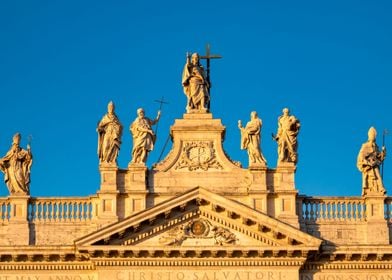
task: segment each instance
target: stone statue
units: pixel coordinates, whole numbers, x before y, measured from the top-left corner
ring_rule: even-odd
[[[261,143],[260,137],[262,124],[262,120],[258,117],[257,112],[253,111],[250,116],[250,121],[243,127],[240,119],[238,122],[238,126],[241,132],[241,149],[247,149],[249,158],[249,164],[266,164],[266,160],[262,154],[260,148],[260,141]]]
[[[4,180],[8,188],[11,195],[16,194],[22,194],[29,195],[30,171],[32,163],[32,156],[31,149],[29,143],[27,146],[27,151],[20,147],[20,143],[21,135],[17,132],[13,137],[13,141],[12,145],[10,149],[4,157],[0,159],[0,169],[4,174]]]
[[[385,194],[385,190],[380,173],[379,168],[386,156],[386,150],[384,145],[380,153],[378,146],[377,146],[376,142],[376,137],[377,133],[374,127],[371,127],[368,132],[368,141],[363,144],[359,152],[357,160],[357,165],[358,169],[362,172],[362,195],[366,195],[370,193],[379,194]]]
[[[103,163],[112,164],[116,164],[120,148],[122,132],[123,127],[120,122],[114,111],[115,107],[112,101],[108,105],[108,112],[103,117],[99,123],[97,128],[98,136],[98,156],[101,164]]]
[[[273,139],[278,142],[278,164],[282,162],[288,162],[297,163],[298,158],[297,151],[297,136],[299,132],[300,128],[300,123],[298,119],[290,114],[288,108],[283,108],[283,115],[279,117],[278,122],[278,126],[277,135],[272,135]]]
[[[152,129],[152,125],[156,124],[159,120],[161,112],[159,110],[155,120],[152,120],[146,117],[145,116],[145,111],[141,107],[137,111],[137,117],[131,125],[130,130],[133,137],[133,141],[132,158],[131,163],[142,164],[146,164],[148,152],[152,151],[153,149],[156,138],[156,136]]]
[[[187,60],[183,70],[182,79],[182,83],[184,90],[184,92],[187,97],[187,106],[186,108],[188,113],[195,112],[201,112],[206,113],[209,109],[209,101],[210,97],[209,92],[209,86],[203,66],[200,63],[198,54],[194,53],[191,57],[187,54]]]

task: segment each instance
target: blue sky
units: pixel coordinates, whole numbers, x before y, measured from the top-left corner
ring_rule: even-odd
[[[270,167],[276,167],[276,144],[269,135],[277,129],[277,118],[285,106],[302,121],[299,139],[299,160],[296,178],[296,186],[302,194],[338,196],[343,195],[361,195],[361,174],[356,168],[356,157],[362,143],[366,141],[368,128],[374,125],[378,131],[378,144],[381,145],[383,128],[392,130],[392,107],[392,1],[200,1],[189,3],[181,1],[0,1],[0,96],[1,104],[0,154],[4,155],[11,145],[12,135],[18,131],[22,133],[22,143],[25,148],[28,135],[32,135],[33,162],[32,173],[31,196],[83,196],[95,193],[99,187],[96,124],[106,112],[107,103],[111,100],[115,101],[117,114],[124,127],[118,166],[125,169],[130,159],[132,144],[129,125],[135,117],[137,108],[144,107],[147,115],[154,117],[159,106],[154,100],[164,97],[170,104],[164,107],[159,125],[156,149],[150,154],[148,166],[157,161],[174,119],[181,118],[185,110],[186,99],[181,86],[181,74],[187,51],[204,53],[206,43],[210,43],[212,52],[221,54],[224,58],[212,62],[212,95],[211,110],[215,118],[220,118],[227,129],[224,147],[232,159],[241,161],[247,167],[247,153],[240,150],[237,120],[248,121],[250,111],[256,110],[263,121],[262,149]],[[392,193],[392,155],[385,160],[384,180],[388,193]],[[5,196],[8,192],[0,174],[0,195]],[[386,137],[386,145],[392,149],[392,134]]]

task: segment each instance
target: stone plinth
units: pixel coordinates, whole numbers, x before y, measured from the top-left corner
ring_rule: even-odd
[[[389,233],[386,220],[384,215],[384,205],[385,195],[368,195],[365,197],[366,209],[367,231],[367,244],[389,244]]]
[[[171,128],[171,135],[173,143],[172,149],[165,159],[157,164],[149,174],[149,188],[160,197],[157,199],[162,201],[170,197],[199,186],[213,191],[217,193],[236,194],[246,194],[254,182],[254,177],[248,170],[242,169],[240,163],[232,161],[223,150],[222,143],[224,139],[225,132],[225,128],[222,124],[220,119],[214,119],[210,113],[195,113],[193,114],[184,114],[183,119],[176,119],[174,124]],[[259,187],[266,189],[265,182],[260,182],[257,178]]]
[[[100,189],[102,192],[111,191],[116,191],[117,189],[117,177],[118,167],[114,164],[101,164],[99,167],[100,172],[101,176],[101,185]]]
[[[15,245],[29,245],[30,241],[30,232],[28,218],[28,203],[31,196],[21,195],[12,195],[8,198],[11,206],[11,209],[7,237],[10,241],[10,244]]]

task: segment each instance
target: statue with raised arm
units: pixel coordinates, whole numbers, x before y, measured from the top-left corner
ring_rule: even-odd
[[[144,109],[140,108],[137,111],[137,117],[131,125],[130,130],[133,138],[133,142],[132,157],[131,164],[145,164],[147,160],[147,156],[149,152],[153,150],[156,138],[154,131],[152,129],[152,125],[156,124],[159,120],[161,112],[159,110],[156,119],[152,120],[146,117],[145,116]]]
[[[240,119],[238,122],[238,126],[241,132],[241,149],[246,149],[248,153],[249,159],[249,165],[260,164],[266,164],[266,160],[262,154],[261,149],[260,149],[262,120],[258,117],[257,112],[253,111],[250,116],[250,120],[244,128]]]
[[[384,145],[380,152],[378,146],[376,143],[376,137],[377,133],[375,128],[371,127],[368,132],[368,141],[363,144],[359,152],[357,160],[357,165],[358,169],[362,172],[362,195],[373,194],[385,194],[385,188],[384,188],[379,168],[386,156],[386,150]]]
[[[119,153],[121,141],[122,131],[123,127],[119,120],[114,111],[115,107],[113,102],[110,101],[107,108],[108,110],[101,120],[98,124],[97,130],[98,134],[98,155],[100,164],[117,164],[117,158]]]
[[[297,144],[297,136],[299,132],[300,128],[300,123],[298,119],[294,116],[290,115],[289,109],[284,107],[283,111],[283,115],[278,118],[278,127],[277,134],[272,136],[274,140],[278,143],[278,164],[282,162],[288,162],[297,163],[298,158],[297,149],[298,145]]]
[[[20,147],[21,134],[17,133],[13,137],[13,142],[11,147],[4,157],[0,159],[0,169],[4,174],[4,180],[6,184],[11,195],[18,194],[27,195],[29,194],[30,174],[31,167],[32,163],[32,156],[31,149],[29,143],[26,150]]]
[[[208,107],[210,97],[209,92],[209,84],[203,67],[200,63],[200,58],[198,53],[194,53],[191,57],[187,53],[187,60],[183,70],[182,79],[182,83],[184,90],[184,92],[187,97],[187,104],[186,109],[188,113],[197,112],[208,112],[209,106]]]

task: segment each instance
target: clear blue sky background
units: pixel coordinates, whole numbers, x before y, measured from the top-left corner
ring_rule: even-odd
[[[247,167],[247,153],[240,150],[237,120],[248,121],[250,112],[255,109],[263,120],[262,148],[271,168],[276,166],[276,144],[269,135],[277,129],[277,119],[283,107],[288,107],[301,121],[299,160],[296,178],[296,186],[303,195],[361,195],[361,174],[356,168],[356,157],[361,144],[366,141],[368,128],[373,125],[379,131],[378,142],[381,146],[383,129],[392,129],[392,1],[195,1],[21,1],[0,1],[0,100],[1,108],[0,155],[5,154],[11,144],[13,134],[18,131],[22,133],[22,145],[26,146],[27,136],[31,134],[34,157],[32,172],[31,195],[36,196],[76,195],[83,196],[95,193],[99,187],[96,124],[106,112],[107,103],[111,100],[115,101],[117,114],[124,126],[123,142],[118,165],[125,169],[130,160],[131,140],[129,125],[134,118],[138,107],[145,107],[148,116],[154,117],[159,105],[153,101],[164,96],[170,104],[164,107],[155,151],[150,154],[149,166],[157,160],[174,119],[183,117],[186,99],[181,86],[181,74],[187,51],[203,53],[207,42],[211,44],[212,52],[221,54],[224,59],[212,61],[212,100],[211,109],[214,117],[220,118],[227,129],[224,147],[232,159],[241,161]],[[385,160],[385,184],[388,192],[392,194],[392,155]],[[0,195],[6,196],[8,192],[0,174]],[[385,139],[392,152],[392,134]]]

